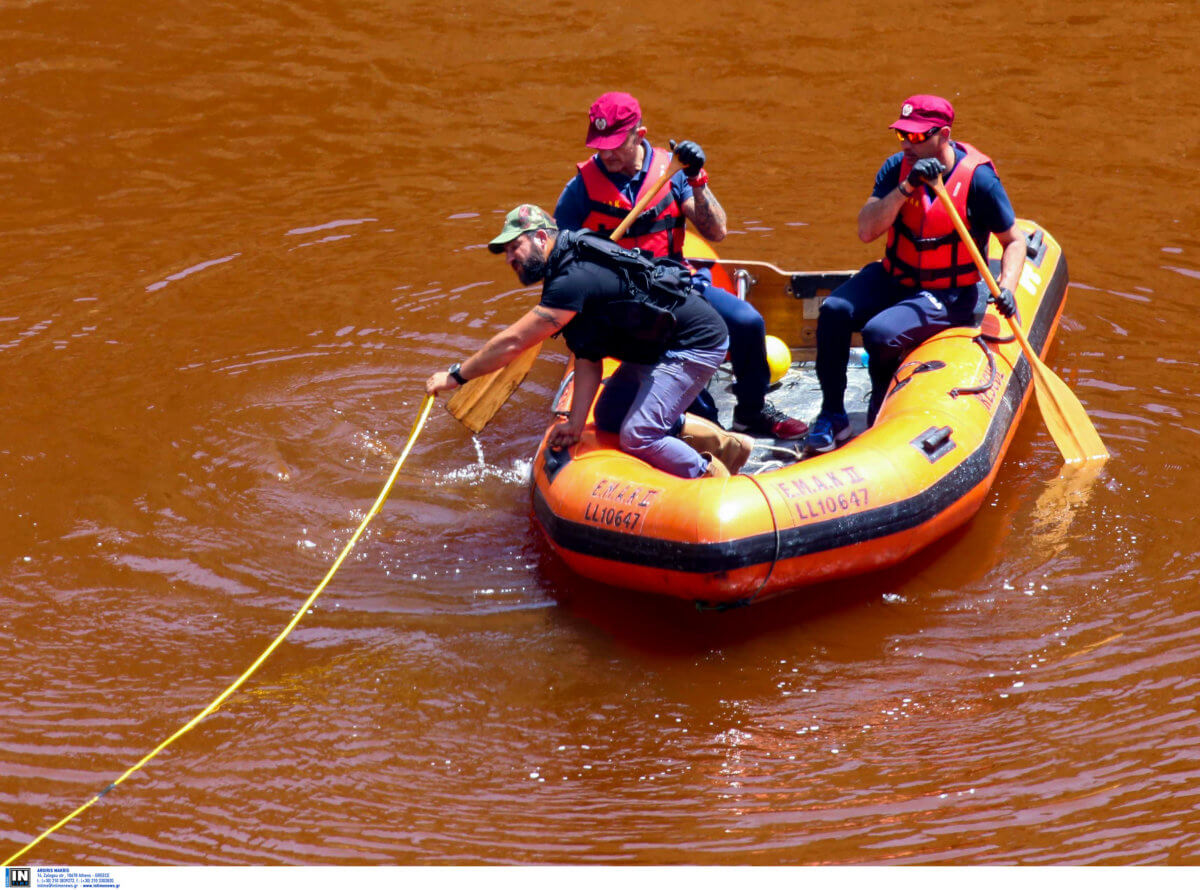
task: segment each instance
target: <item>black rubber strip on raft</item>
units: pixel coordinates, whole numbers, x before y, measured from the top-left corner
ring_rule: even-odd
[[[631,535],[565,519],[554,514],[536,485],[533,492],[533,507],[538,520],[557,547],[613,562],[665,568],[682,572],[709,574],[776,562],[892,535],[925,523],[958,501],[988,476],[998,458],[1015,413],[1033,380],[1028,360],[1022,355],[1007,383],[985,440],[965,461],[930,488],[898,503],[797,528],[780,528],[778,540],[774,532],[724,542],[701,544]],[[1040,353],[1064,298],[1068,281],[1066,263],[1062,257],[1027,334],[1031,346]]]

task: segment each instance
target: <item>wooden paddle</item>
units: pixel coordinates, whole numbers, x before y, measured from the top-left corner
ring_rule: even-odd
[[[1050,434],[1068,464],[1091,461],[1103,461],[1110,456],[1079,400],[1064,382],[1042,362],[1021,330],[1015,318],[1009,317],[1007,321],[1031,367],[1039,407]],[[949,214],[959,235],[993,296],[999,296],[1000,290],[976,244],[948,194],[940,178],[930,184]]]
[[[542,347],[544,341],[539,341],[507,365],[489,374],[469,380],[452,395],[446,405],[447,411],[474,433],[480,432],[490,421],[501,406],[522,383]],[[672,176],[684,166],[674,155],[667,170],[634,206],[609,237],[614,241],[619,240]]]

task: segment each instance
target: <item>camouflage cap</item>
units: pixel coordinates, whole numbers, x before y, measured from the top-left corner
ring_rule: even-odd
[[[488,245],[490,251],[497,254],[504,252],[507,244],[526,232],[540,230],[558,231],[553,218],[538,206],[531,204],[522,204],[510,211],[505,218],[502,230]]]

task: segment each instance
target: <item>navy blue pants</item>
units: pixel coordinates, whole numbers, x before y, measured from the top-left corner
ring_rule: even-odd
[[[978,325],[982,320],[989,293],[983,282],[954,289],[919,290],[899,284],[883,267],[882,262],[875,262],[865,267],[833,292],[822,304],[818,318],[816,368],[823,396],[822,413],[845,414],[844,397],[852,333],[861,331],[864,346],[869,357],[869,371],[872,387],[867,423],[873,423],[894,374],[909,351],[933,335],[949,327]]]
[[[717,312],[725,323],[730,337],[729,356],[734,378],[731,388],[736,400],[735,415],[753,418],[762,410],[770,378],[765,342],[765,323],[762,316],[752,305],[729,292],[711,284],[711,272],[705,268],[693,277],[695,287]],[[716,406],[711,396],[705,388],[688,411],[719,423]]]

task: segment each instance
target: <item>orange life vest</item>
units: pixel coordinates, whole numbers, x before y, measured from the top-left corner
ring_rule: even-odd
[[[589,199],[589,212],[583,222],[583,227],[601,234],[612,232],[633,207],[667,170],[671,159],[670,152],[651,148],[651,158],[638,193],[632,203],[616,188],[595,156],[577,165]],[[637,247],[647,250],[655,257],[681,258],[685,218],[674,197],[668,180],[618,243],[625,247]]]
[[[949,213],[929,188],[921,187],[906,200],[889,233],[883,263],[885,269],[904,285],[933,289],[955,288],[979,282],[981,276],[956,231]],[[967,199],[974,171],[982,164],[992,165],[991,159],[966,143],[957,142],[967,153],[958,162],[944,185],[961,218],[967,218]],[[900,169],[900,180],[904,181],[914,163],[905,157]],[[986,242],[978,245],[986,256]]]

